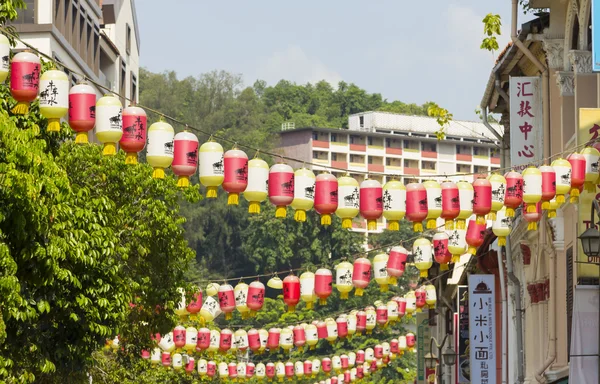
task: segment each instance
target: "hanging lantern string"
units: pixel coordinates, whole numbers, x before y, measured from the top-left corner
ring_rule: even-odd
[[[145,109],[186,128],[197,133],[232,144],[236,144],[240,147],[259,152],[259,151],[271,157],[278,158],[297,163],[302,163],[310,165],[318,169],[323,169],[348,173],[347,169],[310,162],[303,160],[264,150],[241,142],[235,139],[231,139],[200,129],[155,109],[138,103],[135,104],[139,107]],[[135,103],[133,100],[117,93],[105,86],[91,79],[84,74],[58,61],[21,39],[15,34],[4,27],[0,27],[0,31],[18,41],[25,46],[56,65],[70,72],[78,75],[98,88],[117,95],[131,103]],[[463,177],[471,175],[481,175],[507,172],[513,169],[512,167],[507,167],[503,168],[496,168],[490,171],[448,174],[426,175],[430,179],[445,179],[451,177]],[[600,138],[570,149],[562,151],[536,161],[531,161],[531,165],[543,165],[554,158],[561,157],[566,154],[575,152],[580,149],[600,141]],[[414,179],[415,175],[354,170],[351,173],[367,175],[373,175],[389,177],[401,177],[407,179]]]

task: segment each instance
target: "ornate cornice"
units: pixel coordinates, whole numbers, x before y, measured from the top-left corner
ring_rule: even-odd
[[[564,66],[564,39],[544,39],[543,42],[543,47],[545,51],[549,66],[552,69],[562,70]]]
[[[571,50],[569,53],[569,59],[572,65],[575,75],[588,73],[592,73],[592,56],[591,51]]]
[[[556,74],[556,82],[559,87],[561,96],[574,96],[574,76],[573,72],[557,71]]]

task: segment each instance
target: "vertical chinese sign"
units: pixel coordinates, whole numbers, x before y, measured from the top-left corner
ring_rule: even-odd
[[[496,355],[495,330],[494,275],[470,275],[468,280],[469,294],[469,331],[470,367],[470,382],[482,384],[496,384]]]
[[[469,342],[469,311],[468,288],[467,286],[458,286],[457,303],[458,312],[457,314],[457,322],[456,341],[458,357],[457,362],[456,379],[456,383],[461,384],[466,384],[470,383],[470,371],[469,352],[468,348]]]
[[[429,321],[429,315],[427,311],[423,313],[417,313],[416,317],[417,327],[417,384],[428,384],[427,377],[428,379],[428,371],[425,365],[425,357],[430,351],[430,338],[431,340]]]
[[[518,171],[525,169],[528,165],[538,163],[542,158],[543,151],[542,142],[542,133],[543,131],[542,122],[541,82],[539,77],[510,77],[510,152],[512,168]]]
[[[577,135],[577,147],[583,149],[582,147],[589,143],[600,150],[600,142],[594,142],[600,139],[600,109],[594,108],[579,108],[579,125]],[[600,200],[600,189],[597,185],[593,193],[584,190],[581,194],[579,199],[578,218],[578,234],[583,233],[591,225],[590,220],[591,205],[593,199]],[[581,246],[581,242],[577,241],[578,246],[577,251],[577,260],[581,262],[577,264],[577,273],[578,277],[597,277],[599,273],[598,266],[584,263],[597,263],[600,261],[598,257],[589,258],[584,254]]]

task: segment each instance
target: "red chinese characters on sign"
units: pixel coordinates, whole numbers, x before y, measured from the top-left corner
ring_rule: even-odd
[[[526,165],[539,159],[540,152],[542,148],[537,141],[539,132],[541,125],[538,112],[540,108],[540,104],[538,92],[539,86],[539,79],[528,77],[517,77],[511,79],[511,126],[516,128],[511,131],[511,158],[513,165],[520,166]]]

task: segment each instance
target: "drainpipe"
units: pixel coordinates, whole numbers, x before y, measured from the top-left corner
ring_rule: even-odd
[[[512,257],[512,253],[510,235],[506,239],[506,245],[504,248],[506,255],[507,276],[514,285],[516,321],[516,332],[518,361],[517,368],[517,382],[514,384],[522,384],[525,378],[524,373],[524,365],[525,361],[524,358],[523,339],[522,314],[521,283],[514,273]]]

